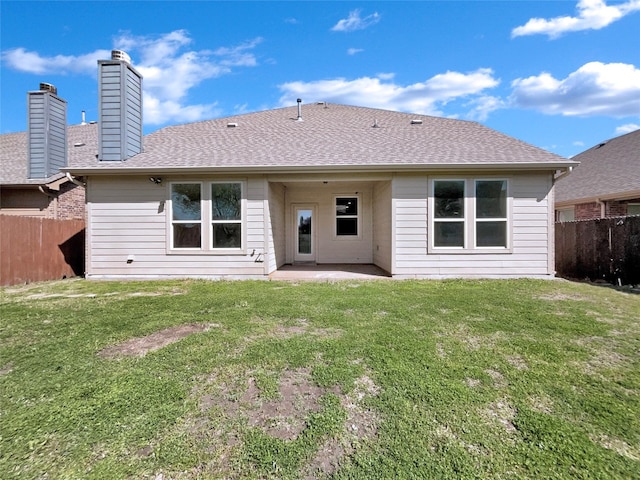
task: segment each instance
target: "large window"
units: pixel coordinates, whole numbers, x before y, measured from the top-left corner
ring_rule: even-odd
[[[358,236],[358,197],[336,197],[335,201],[336,215],[336,236]]]
[[[241,182],[211,182],[204,188],[202,182],[171,183],[171,249],[203,251],[238,251],[242,249],[243,243],[243,213],[242,192],[243,188]],[[207,217],[210,221],[206,222]]]
[[[436,249],[446,249],[451,251],[503,250],[509,248],[509,233],[508,182],[504,179],[435,179],[432,183],[431,208],[431,236],[430,247]]]

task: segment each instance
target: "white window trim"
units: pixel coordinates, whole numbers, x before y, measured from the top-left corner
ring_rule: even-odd
[[[169,182],[168,187],[168,195],[167,222],[168,226],[167,233],[167,254],[176,255],[247,255],[247,230],[246,181],[235,179],[215,179],[217,180],[204,181],[184,180]],[[201,184],[201,248],[177,248],[173,246],[173,209],[171,196],[172,186],[179,184]],[[240,184],[241,192],[241,220],[234,220],[214,221],[212,217],[211,186],[215,184],[228,184],[230,183]],[[241,227],[241,246],[237,248],[212,248],[213,223],[239,223]]]
[[[334,194],[332,207],[333,213],[333,236],[334,240],[343,241],[356,241],[362,239],[362,200],[360,194],[346,193],[348,194]],[[335,211],[337,199],[341,198],[356,198],[358,203],[357,208],[357,215],[338,216]],[[338,235],[337,230],[337,218],[356,218],[357,222],[357,235]]]
[[[427,253],[439,254],[508,254],[513,253],[513,227],[512,212],[513,200],[511,191],[512,180],[508,177],[490,177],[476,176],[448,177],[430,177],[428,184],[428,240]],[[506,181],[507,188],[506,197],[507,204],[506,227],[506,247],[499,246],[495,247],[476,247],[476,223],[484,221],[504,221],[504,218],[496,219],[476,219],[476,198],[475,194],[477,181]],[[465,181],[464,214],[463,219],[453,218],[436,219],[440,222],[464,222],[464,247],[435,246],[434,224],[436,223],[434,194],[436,181],[461,181]]]

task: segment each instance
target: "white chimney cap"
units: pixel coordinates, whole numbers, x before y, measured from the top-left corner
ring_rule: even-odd
[[[45,91],[55,94],[53,95],[57,95],[57,88],[52,84],[43,82],[39,84],[39,87],[40,91]]]
[[[131,59],[129,55],[125,52],[121,50],[112,50],[111,53],[111,58],[112,60],[116,60],[123,61],[127,63],[131,63]]]

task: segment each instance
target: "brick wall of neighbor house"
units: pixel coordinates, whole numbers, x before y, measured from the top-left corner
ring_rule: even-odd
[[[57,208],[58,212],[57,219],[63,220],[74,219],[85,220],[85,189],[77,185],[70,183],[66,183],[60,187],[61,189],[57,199],[58,204]]]
[[[575,205],[575,220],[585,220],[597,218],[600,218],[601,214],[601,206],[594,202],[590,203],[580,204]]]
[[[605,211],[606,209],[606,216],[608,217],[625,216],[627,212],[627,202],[613,201],[607,201]]]
[[[601,218],[601,206],[595,202],[590,203],[578,204],[575,207],[575,220],[587,220]],[[630,203],[640,203],[640,199],[634,199],[630,200],[619,201],[611,200],[605,201],[605,217],[613,217],[626,216],[628,213],[627,205]]]

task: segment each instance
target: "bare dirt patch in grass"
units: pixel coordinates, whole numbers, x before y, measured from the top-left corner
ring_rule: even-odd
[[[599,436],[590,436],[591,440],[605,448],[614,451],[620,455],[628,458],[634,461],[640,461],[640,449],[636,446],[632,446],[620,439],[610,437],[606,435],[601,435]]]
[[[367,408],[364,403],[367,398],[378,395],[379,389],[366,373],[356,380],[352,391],[345,395],[338,386],[325,388],[313,383],[310,367],[282,371],[279,377],[277,396],[267,395],[259,388],[254,372],[214,372],[191,393],[198,398],[202,415],[227,418],[224,423],[233,428],[226,436],[226,447],[219,445],[222,450],[241,445],[246,427],[258,428],[268,436],[288,442],[297,440],[307,427],[310,416],[323,409],[321,398],[326,395],[335,395],[346,415],[341,431],[321,444],[316,453],[300,470],[300,478],[315,478],[334,473],[345,458],[351,455],[362,441],[376,437],[379,421],[377,413]],[[198,428],[206,430],[210,427],[205,420]]]
[[[516,429],[512,422],[515,418],[516,412],[506,399],[501,399],[489,405],[489,407],[483,411],[485,417],[503,426],[506,432],[511,434],[516,432]]]
[[[141,357],[150,352],[158,350],[168,345],[176,342],[192,334],[207,331],[220,325],[211,324],[192,324],[182,325],[165,329],[143,337],[137,337],[126,341],[119,344],[108,347],[98,352],[98,355],[104,358],[135,357]]]
[[[528,366],[524,358],[517,354],[513,354],[515,355],[510,355],[506,357],[506,361],[511,365],[518,370],[527,370]]]

